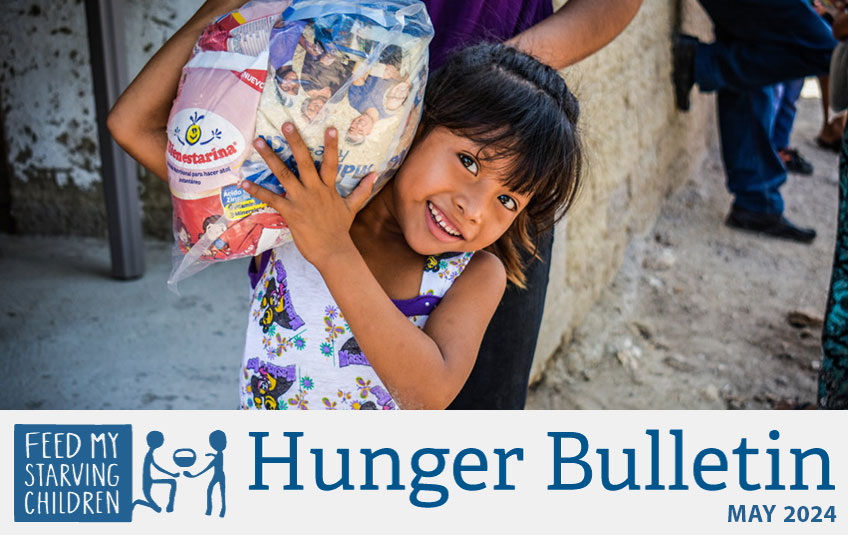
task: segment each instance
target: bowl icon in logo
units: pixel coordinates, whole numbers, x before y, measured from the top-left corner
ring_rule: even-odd
[[[201,136],[201,128],[197,124],[193,124],[187,129],[186,136],[186,140],[189,145],[193,145],[199,141]]]
[[[196,460],[196,453],[192,449],[188,448],[182,448],[174,451],[173,458],[174,463],[178,466],[183,468],[187,468],[193,466]]]

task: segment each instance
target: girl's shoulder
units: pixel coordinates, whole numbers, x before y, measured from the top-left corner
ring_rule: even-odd
[[[427,257],[425,268],[424,281],[430,280],[437,284],[442,283],[444,295],[450,289],[452,294],[457,293],[457,288],[468,288],[478,293],[481,288],[488,288],[500,293],[505,288],[506,278],[506,271],[501,261],[493,254],[486,251],[478,251],[473,253],[448,253],[443,255]]]
[[[462,272],[475,253],[471,252],[463,253],[454,253],[451,252],[438,255],[432,255],[425,257],[424,266],[425,272],[434,272],[455,278]]]
[[[425,329],[441,347],[462,345],[464,351],[472,351],[475,355],[479,347],[470,347],[464,340],[481,339],[486,328],[503,295],[506,285],[506,271],[500,260],[494,255],[485,251],[478,251],[468,261],[461,275],[456,278],[440,300],[438,309],[434,310],[427,322]]]
[[[505,288],[506,280],[506,270],[504,265],[500,259],[492,253],[487,251],[477,251],[468,260],[464,270],[469,278],[478,279],[483,278],[488,280],[492,283],[501,283]]]

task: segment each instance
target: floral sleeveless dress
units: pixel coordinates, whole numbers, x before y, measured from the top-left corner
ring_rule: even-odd
[[[251,261],[250,274],[253,291],[240,380],[240,405],[242,409],[400,409],[368,362],[317,269],[300,254],[292,242],[263,254],[258,270]],[[473,253],[449,253],[426,258],[418,297],[393,302],[419,328],[423,327],[429,315],[466,266]]]

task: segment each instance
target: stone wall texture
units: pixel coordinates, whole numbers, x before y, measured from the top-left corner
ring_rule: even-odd
[[[0,79],[0,101],[6,164],[0,179],[0,204],[6,194],[13,228],[16,232],[106,236],[106,216],[101,186],[99,149],[84,5],[83,0],[8,0],[3,4],[8,15],[0,24],[0,45],[4,51]],[[202,2],[198,0],[174,2],[165,0],[124,0],[128,74],[133,77],[164,41],[186,21]],[[166,184],[139,168],[139,184],[144,213],[143,222],[146,234],[160,238],[170,238],[170,198]]]
[[[581,102],[581,130],[586,151],[585,183],[578,202],[567,218],[557,227],[546,309],[532,376],[537,379],[550,356],[566,341],[618,269],[631,236],[649,230],[663,198],[692,174],[701,162],[708,140],[713,134],[713,98],[695,95],[691,112],[683,114],[675,109],[671,81],[671,35],[678,27],[709,40],[711,25],[695,0],[645,0],[639,14],[623,34],[604,50],[563,73]],[[0,76],[0,102],[3,142],[0,146],[0,210],[4,210],[0,230],[28,233],[106,236],[106,225],[83,0],[10,0],[4,3],[8,15],[0,24],[0,45],[4,51]],[[201,1],[125,0],[128,71],[133,77],[153,53],[194,11]],[[166,185],[139,168],[139,189],[144,210],[143,223],[147,236],[170,239],[170,199]]]
[[[695,0],[645,0],[639,12],[627,29],[612,43],[591,57],[564,71],[565,78],[581,103],[580,127],[586,155],[584,186],[577,203],[557,228],[543,323],[531,374],[531,382],[539,378],[545,366],[560,345],[566,344],[604,288],[609,284],[621,265],[626,246],[633,235],[647,231],[655,220],[661,201],[695,172],[702,161],[708,141],[714,133],[714,98],[693,92],[692,108],[686,114],[676,110],[671,79],[671,35],[679,29],[707,40],[712,40],[711,22]]]

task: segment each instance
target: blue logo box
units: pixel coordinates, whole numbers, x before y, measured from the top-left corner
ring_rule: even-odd
[[[132,494],[132,425],[39,425],[19,424],[14,426],[14,522],[131,522]]]

